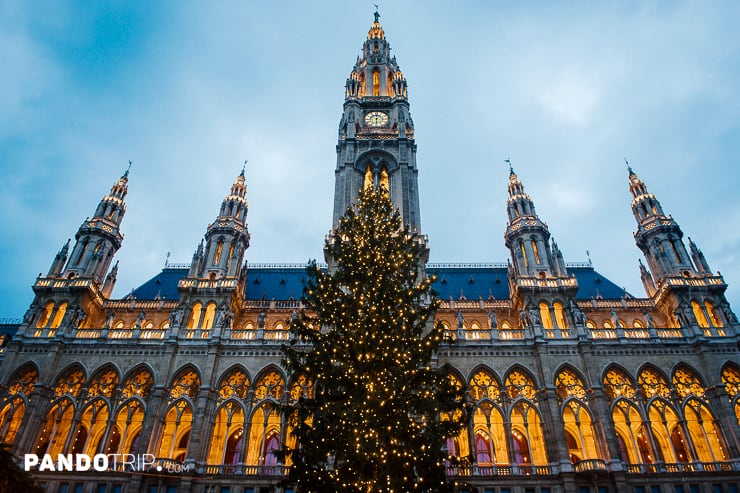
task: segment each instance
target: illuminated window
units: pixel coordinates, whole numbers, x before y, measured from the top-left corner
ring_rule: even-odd
[[[187,396],[191,399],[197,399],[200,382],[200,378],[196,372],[192,370],[188,370],[181,372],[180,376],[175,380],[171,386],[169,400],[172,401],[181,397]]]
[[[54,307],[54,301],[50,301],[46,303],[43,311],[40,316],[36,325],[37,328],[42,328],[46,327],[51,317],[52,312]]]
[[[243,454],[244,411],[241,405],[232,399],[222,404],[216,413],[209,450],[208,459],[208,463],[213,464],[235,464],[240,462]]]
[[[373,96],[379,96],[380,94],[380,75],[378,70],[377,69],[373,71]]]
[[[143,399],[148,399],[154,384],[154,379],[149,369],[141,368],[126,379],[122,387],[122,396],[125,398],[130,398],[135,397]]]
[[[387,198],[390,188],[389,183],[389,175],[387,170],[384,165],[381,169],[379,179],[379,185],[384,192],[384,194]]]
[[[687,445],[684,439],[679,417],[672,407],[662,399],[657,399],[652,401],[648,409],[648,417],[652,433],[657,447],[656,454],[656,459],[664,461],[668,463],[686,462],[691,460],[688,452]]]
[[[213,260],[213,265],[218,265],[220,261],[223,248],[223,243],[224,243],[222,239],[220,239],[217,244],[216,252],[215,252]]]
[[[501,400],[501,391],[498,383],[491,373],[486,370],[479,370],[474,374],[469,383],[469,392],[474,401],[477,401],[483,399],[489,399],[500,404]]]
[[[592,320],[588,319],[586,323],[586,327],[590,329],[595,329],[596,327],[596,323]]]
[[[699,326],[703,328],[708,328],[709,324],[705,316],[701,305],[696,301],[692,299],[691,304],[693,312]]]
[[[275,405],[269,402],[265,402],[256,408],[252,415],[249,437],[246,464],[251,465],[273,465],[277,464],[277,458],[275,454],[279,447],[279,439],[281,428],[281,416]]]
[[[675,258],[678,263],[681,263],[681,259],[677,248],[675,242],[675,240],[671,240],[670,243],[671,248]]]
[[[555,319],[559,328],[567,328],[568,326],[567,321],[565,317],[562,303],[556,300],[553,304],[553,308],[555,315]]]
[[[558,374],[555,381],[556,391],[558,398],[561,403],[570,397],[574,397],[578,399],[585,400],[586,398],[586,390],[581,379],[576,374],[573,370],[566,368]]]
[[[546,450],[540,415],[534,406],[525,401],[519,401],[513,407],[510,420],[512,429],[511,433],[513,441],[513,450],[514,460],[516,464],[524,466],[535,465],[543,465],[547,464]]]
[[[570,437],[569,450],[571,460],[575,462],[582,460],[599,458],[598,448],[596,440],[596,435],[593,427],[591,415],[586,404],[587,394],[582,381],[574,371],[566,368],[557,375],[555,382],[557,396],[560,402],[566,402],[562,416],[566,438]]]
[[[372,188],[374,185],[374,179],[371,167],[368,163],[364,176],[363,186],[363,190],[364,189]]]
[[[157,457],[175,459],[173,460],[184,461],[188,448],[193,416],[191,404],[182,399],[180,399],[171,404],[166,414],[161,436],[159,441],[160,445]]]
[[[630,399],[635,399],[637,395],[632,379],[625,373],[621,370],[617,369],[610,369],[605,374],[603,380],[603,385],[606,395],[610,400],[614,400],[618,398],[623,397]]]
[[[236,398],[243,399],[247,397],[249,382],[246,372],[241,369],[237,368],[228,373],[225,377],[222,378],[219,388],[219,402],[230,398]]]
[[[519,244],[520,250],[524,263],[525,268],[528,268],[529,264],[528,265],[528,260],[526,250],[523,242],[520,239]]]
[[[55,397],[61,397],[67,395],[75,398],[79,398],[84,384],[86,380],[83,370],[77,366],[73,366],[62,375],[58,379],[55,385]]]
[[[541,264],[540,256],[539,253],[536,241],[535,239],[531,239],[531,245],[535,260],[536,264]]]
[[[313,398],[314,392],[314,387],[313,385],[306,375],[301,374],[293,381],[290,387],[290,398],[291,402],[295,402],[300,398]]]
[[[622,453],[622,459],[625,463],[640,464],[650,464],[655,462],[655,456],[652,452],[647,432],[641,416],[635,404],[621,398],[614,406],[612,410],[612,417],[616,434],[620,442],[620,449]]]
[[[86,239],[83,243],[80,252],[76,261],[75,264],[78,265],[80,264],[88,247],[89,243],[90,242]]]
[[[65,316],[68,304],[65,300],[57,306],[56,312],[49,328],[59,328]]]
[[[507,435],[502,408],[488,400],[483,400],[476,407],[473,417],[473,428],[475,436],[475,445],[477,461],[478,465],[508,464],[509,461],[508,456]]]
[[[110,369],[93,377],[90,382],[87,397],[95,397],[100,396],[110,399],[112,396],[119,383],[119,377],[116,371],[112,369]]]
[[[707,314],[708,314],[713,326],[719,328],[723,327],[723,323],[717,311],[712,303],[708,299],[704,303],[706,310]]]
[[[254,395],[256,400],[273,399],[277,401],[281,400],[285,390],[283,377],[276,371],[272,370],[263,375],[256,383]]]
[[[144,408],[141,402],[136,399],[130,399],[121,406],[116,416],[106,449],[105,453],[110,454],[120,453],[119,454],[133,453],[137,452],[135,449],[143,426],[144,416]]]
[[[684,413],[686,421],[686,426],[690,436],[698,460],[702,462],[713,462],[724,461],[728,459],[725,449],[722,443],[721,433],[714,416],[708,407],[707,404],[696,398],[690,398],[684,406]]]
[[[532,379],[520,370],[513,370],[507,377],[505,382],[506,392],[508,396],[511,400],[515,400],[520,396],[533,401],[536,401],[536,388]]]
[[[13,444],[24,417],[26,406],[24,399],[20,396],[16,396],[6,400],[4,404],[0,409],[0,436],[5,444]]]
[[[552,319],[550,313],[549,305],[543,301],[539,303],[539,308],[541,321],[543,328],[548,329],[553,329],[553,324]]]
[[[212,328],[216,310],[216,303],[211,300],[206,306],[205,312],[201,326],[204,329],[208,329]]]
[[[633,327],[636,328],[644,328],[644,326],[640,319],[635,319],[633,323]]]
[[[72,419],[74,415],[74,404],[72,400],[68,398],[63,398],[54,404],[48,412],[35,446],[33,453],[40,455],[47,453],[55,457],[57,454],[64,453],[63,449],[66,441],[71,431]]]
[[[643,396],[647,399],[654,397],[671,398],[671,392],[666,379],[655,369],[648,367],[641,371],[638,377],[638,383],[642,389]]]
[[[193,305],[190,319],[188,323],[188,328],[197,328],[200,323],[202,308],[202,304],[199,302],[197,302]]]
[[[83,453],[92,456],[99,452],[102,452],[103,443],[101,442],[107,429],[109,410],[108,404],[102,399],[94,399],[91,403],[86,406],[82,413],[77,429],[77,431],[70,446],[71,448],[70,452],[74,454]]]
[[[697,374],[691,370],[685,367],[681,367],[675,370],[672,381],[677,393],[682,399],[691,396],[703,397],[705,394],[705,390],[703,385]]]

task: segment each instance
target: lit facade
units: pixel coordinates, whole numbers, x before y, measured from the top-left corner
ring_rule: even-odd
[[[456,341],[439,351],[438,363],[451,363],[475,408],[468,430],[447,443],[448,452],[462,460],[447,470],[465,489],[500,493],[595,492],[736,492],[740,483],[740,358],[737,320],[724,295],[727,285],[690,238],[687,247],[681,229],[631,168],[627,179],[637,226],[635,240],[646,261],[638,265],[647,296],[635,298],[598,273],[591,264],[567,263],[514,169],[509,174],[505,242],[511,258],[500,264],[425,264],[424,271],[438,275],[435,287],[443,301],[437,317]],[[35,299],[18,327],[3,327],[3,335],[18,330],[3,349],[0,370],[0,436],[16,454],[152,454],[156,466],[141,472],[113,466],[108,472],[36,472],[49,491],[122,492],[206,492],[239,493],[272,491],[286,469],[273,452],[291,438],[276,405],[312,393],[306,382],[286,374],[280,363],[289,320],[300,309],[304,266],[284,264],[248,264],[247,183],[242,170],[225,197],[188,265],[170,265],[122,299],[111,299],[119,267],[112,261],[124,238],[119,230],[126,208],[128,171],[119,179],[75,235],[56,255],[47,274],[34,282]],[[416,147],[406,83],[376,16],[347,82],[337,148],[333,225],[364,187],[384,185],[408,228],[421,232]]]

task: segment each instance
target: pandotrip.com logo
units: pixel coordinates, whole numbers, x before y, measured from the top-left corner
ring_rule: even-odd
[[[113,470],[122,471],[141,472],[152,471],[174,473],[180,473],[188,471],[194,465],[186,465],[167,460],[157,460],[153,454],[97,454],[92,457],[86,454],[58,454],[56,458],[49,454],[39,456],[35,454],[24,454],[24,471],[30,471],[35,470],[41,472],[84,472],[88,471],[101,472]]]

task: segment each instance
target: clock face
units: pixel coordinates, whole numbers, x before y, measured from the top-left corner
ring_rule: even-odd
[[[383,112],[377,111],[366,113],[365,117],[365,121],[368,126],[379,127],[387,125],[389,118],[387,114]]]

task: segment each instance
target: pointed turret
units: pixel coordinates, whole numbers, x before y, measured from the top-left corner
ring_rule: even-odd
[[[417,232],[421,231],[413,119],[410,114],[406,80],[396,61],[379,20],[380,14],[375,12],[375,17],[358,58],[346,82],[343,114],[339,125],[335,179],[335,195],[333,219],[333,228],[344,213],[357,199],[358,193],[361,188],[383,186],[389,190],[389,196],[400,212],[405,226]]]
[[[575,297],[578,287],[576,279],[568,274],[563,256],[554,240],[550,244],[550,233],[546,223],[541,220],[536,212],[533,200],[526,192],[520,179],[510,165],[507,206],[508,221],[505,236],[505,243],[511,254],[512,263],[509,268],[509,282],[512,299],[515,308],[532,314],[532,310],[538,312],[537,317],[529,316],[530,324],[547,328],[565,328],[574,325],[576,318],[570,307],[575,306]]]
[[[63,269],[68,257],[69,248],[71,240],[69,238],[62,248],[57,254],[52,264],[48,273],[48,277],[55,277],[60,275]]]
[[[76,243],[61,275],[66,278],[76,278],[80,277],[93,278],[96,282],[101,283],[105,277],[114,255],[121,246],[123,239],[123,235],[120,231],[120,225],[126,210],[125,198],[128,191],[127,187],[129,170],[128,169],[112,187],[110,193],[101,199],[92,218],[86,219],[80,227],[75,237]]]
[[[679,225],[670,215],[666,215],[655,195],[649,192],[646,185],[628,164],[629,189],[632,196],[631,207],[637,223],[637,230],[634,234],[637,245],[643,253],[647,263],[647,268],[640,262],[641,279],[648,295],[652,297],[666,320],[672,320],[678,325],[690,325],[694,327],[697,335],[703,335],[702,330],[723,327],[732,322],[731,311],[724,295],[727,286],[720,274],[712,275],[706,258],[690,239],[691,257],[682,239],[683,233]]]
[[[245,279],[244,254],[249,245],[250,237],[247,226],[248,203],[246,197],[245,171],[244,167],[231,187],[230,191],[223,200],[215,221],[208,226],[205,236],[194,253],[188,276],[180,280],[178,286],[181,303],[178,308],[183,307],[187,310],[187,328],[219,329],[224,327],[227,313],[233,314],[240,312]],[[216,330],[212,334],[217,337],[220,331]],[[182,317],[177,315],[178,320]]]

